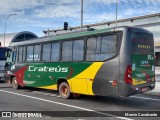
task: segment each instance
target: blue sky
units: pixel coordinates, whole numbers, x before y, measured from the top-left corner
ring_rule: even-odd
[[[44,36],[43,31],[43,30],[52,29],[56,29],[63,28],[63,22],[68,22],[70,27],[79,26],[80,24],[80,1],[82,0],[0,0],[0,34],[4,34],[4,28],[6,17],[11,14],[18,14],[15,16],[10,16],[7,21],[6,32],[7,33],[26,31],[30,31],[38,35],[39,36]],[[84,24],[89,24],[102,22],[114,20],[116,19],[115,11],[116,5],[116,0],[84,0]],[[146,15],[148,14],[159,13],[160,11],[160,0],[118,0],[118,19],[127,18],[138,16]]]

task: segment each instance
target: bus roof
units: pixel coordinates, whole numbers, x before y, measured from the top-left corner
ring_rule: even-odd
[[[103,33],[101,34],[113,31],[119,31],[123,29],[130,28],[134,28],[132,29],[136,28],[137,30],[137,27],[133,27],[123,26],[121,27],[108,28],[104,29],[93,29],[88,31],[70,32],[62,34],[60,34],[53,36],[47,36],[33,39],[29,41],[25,41],[19,42],[10,43],[10,46],[18,46],[26,44],[31,44],[36,43],[47,42],[60,40],[67,39],[71,38],[71,39],[75,38],[75,39],[79,37],[94,35],[101,33]],[[145,32],[149,32],[143,29],[139,28],[138,28],[138,30],[144,30]]]
[[[77,33],[70,33],[63,35],[59,35],[52,38],[49,40],[59,40],[63,39],[74,38],[83,36],[87,36],[100,33],[105,33],[111,31],[110,29],[100,29],[98,30],[94,29],[96,30],[86,31],[82,31],[81,33],[81,31]]]
[[[11,50],[11,48],[9,47],[0,46],[0,49],[7,50]]]
[[[111,31],[111,29],[101,29],[99,30],[93,30],[89,31],[77,32],[73,33],[73,32],[65,34],[60,34],[53,36],[47,36],[33,39],[29,41],[18,42],[10,43],[10,46],[17,46],[27,44],[39,43],[44,42],[55,41],[65,39],[73,38],[77,38],[83,36],[88,36],[94,34],[103,33]]]

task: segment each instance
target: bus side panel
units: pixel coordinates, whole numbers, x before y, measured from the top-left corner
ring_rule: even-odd
[[[119,55],[120,57],[119,53],[120,54],[119,50],[121,49],[121,43],[123,38],[124,40],[124,37],[121,37],[125,35],[126,29],[118,29],[118,31],[125,31],[124,33],[122,32],[117,33],[118,37],[117,46],[117,53],[116,57],[109,60],[106,60],[105,62],[98,72],[93,83],[93,91],[95,95],[110,96],[119,96],[119,90],[120,74],[120,60]]]
[[[120,54],[120,72],[119,70],[120,74],[119,87],[119,96],[125,96],[131,93],[132,90],[130,89],[130,85],[126,84],[124,81],[126,70],[127,66],[131,65],[131,44],[129,40],[130,36],[128,33],[128,29],[124,29],[126,30],[124,31],[121,45]]]
[[[108,96],[110,95],[117,96],[118,94],[118,85],[117,83],[114,87],[113,85],[113,81],[116,81],[118,84],[118,78],[119,72],[118,74],[119,66],[118,58],[116,58],[116,59],[105,62],[100,69],[95,77],[95,79],[93,83],[93,93],[96,95]]]
[[[28,66],[25,66],[25,64],[14,64],[16,65],[12,65],[13,72],[12,70],[13,74],[13,76],[14,74],[16,78],[19,85],[24,86],[25,86],[24,81],[23,83],[24,75],[25,71],[27,70]]]

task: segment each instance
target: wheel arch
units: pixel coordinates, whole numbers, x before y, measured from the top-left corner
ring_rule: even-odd
[[[60,85],[63,81],[64,82],[68,83],[66,78],[58,78],[57,83],[57,87],[58,89]]]
[[[59,95],[63,98],[68,99],[73,98],[73,94],[71,90],[71,87],[69,83],[69,82],[70,81],[65,78],[60,78],[59,80],[58,78],[57,84],[58,92],[59,90]]]
[[[67,78],[58,78],[57,83],[57,90],[59,90],[59,87],[62,82],[66,82],[69,86],[71,91],[72,91],[71,87],[71,83],[68,79],[67,81]]]
[[[16,75],[11,75],[10,78],[10,82],[12,85],[12,80],[15,76]]]

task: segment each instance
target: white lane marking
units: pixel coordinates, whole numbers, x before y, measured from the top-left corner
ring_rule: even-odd
[[[160,101],[160,99],[155,99],[142,97],[134,96],[130,96],[130,97],[143,99],[149,100]]]
[[[32,93],[43,94],[41,95],[53,96],[57,96],[58,98],[58,95],[56,94],[49,93],[36,91],[32,91]]]
[[[38,91],[32,91],[32,93],[38,93]]]
[[[51,95],[53,93],[45,93],[42,95]]]
[[[42,94],[43,95],[52,96],[61,97],[57,94],[48,93],[36,91],[32,91],[32,93]]]
[[[59,98],[62,96],[58,95],[55,97]]]
[[[52,94],[49,96],[53,96],[53,97],[58,95],[56,94]]]
[[[115,117],[119,119],[128,120],[135,120],[133,119],[132,119],[124,117],[119,117],[114,115],[101,112],[96,111],[94,110],[81,107],[76,106],[63,103],[52,101],[40,98],[26,95],[21,94],[8,91],[2,90],[0,90],[2,92],[8,93],[12,94],[26,97],[34,99],[43,101],[56,104],[65,106],[75,108],[82,110],[89,111],[103,115],[106,115],[111,117]]]

